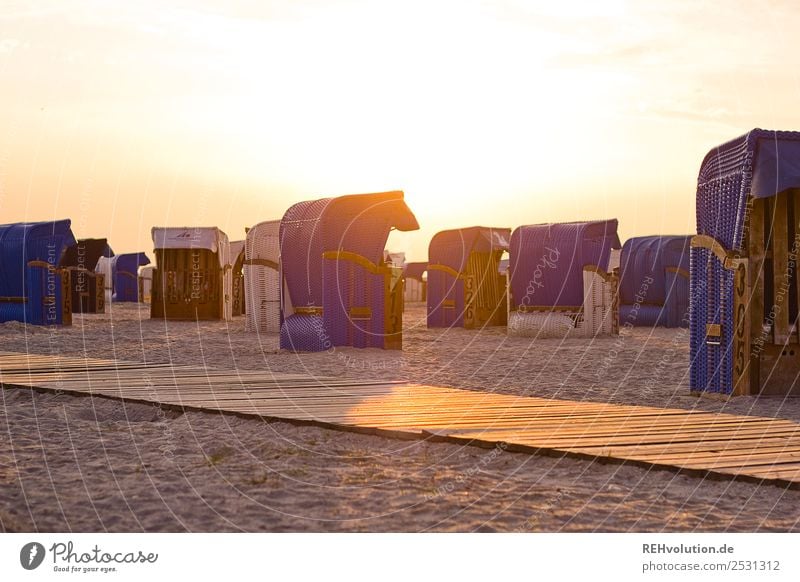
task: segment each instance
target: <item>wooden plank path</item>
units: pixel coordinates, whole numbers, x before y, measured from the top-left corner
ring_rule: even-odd
[[[0,383],[5,388],[29,388],[97,396],[188,409],[239,414],[407,438],[423,438],[490,447],[503,443],[510,450],[629,462],[701,475],[771,482],[783,486],[800,488],[800,424],[786,420],[687,410],[525,397],[396,382],[362,381],[260,371],[235,371],[160,363],[147,364],[109,360],[0,352]]]

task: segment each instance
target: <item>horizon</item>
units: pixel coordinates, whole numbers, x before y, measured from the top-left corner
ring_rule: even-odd
[[[523,224],[617,218],[621,240],[648,234],[689,234],[695,232],[695,184],[702,159],[710,149],[755,128],[800,130],[797,103],[800,15],[790,2],[672,2],[648,6],[622,0],[607,2],[442,1],[396,4],[355,0],[254,3],[241,0],[221,9],[205,1],[147,1],[130,7],[86,0],[67,7],[55,1],[4,7],[0,26],[0,223],[70,218],[77,238],[106,238],[117,253],[144,251],[152,258],[151,226],[218,226],[233,240],[244,239],[244,227],[279,217],[295,202],[343,194],[402,190],[422,229],[391,235],[387,249],[406,252],[407,261],[426,261],[428,241],[439,230],[477,225],[513,228]]]

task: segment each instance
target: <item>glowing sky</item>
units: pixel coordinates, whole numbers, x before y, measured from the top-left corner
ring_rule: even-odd
[[[71,217],[77,237],[108,237],[116,251],[152,250],[151,225],[219,225],[233,239],[243,238],[245,226],[278,217],[295,201],[337,194],[403,189],[423,229],[417,233],[392,235],[389,246],[424,261],[430,236],[442,228],[479,224],[510,227],[547,221],[618,217],[621,236],[691,232],[694,227],[694,182],[702,158],[709,149],[754,127],[800,130],[800,9],[795,1],[573,1],[367,0],[205,1],[40,2],[0,2],[0,222]]]

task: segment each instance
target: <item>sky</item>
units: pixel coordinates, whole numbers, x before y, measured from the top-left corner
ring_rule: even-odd
[[[244,238],[244,227],[279,217],[294,202],[342,194],[403,189],[422,230],[390,235],[389,248],[406,251],[409,260],[425,260],[430,237],[441,229],[477,225],[513,228],[522,224],[617,217],[621,239],[639,235],[693,233],[695,182],[706,151],[753,128],[800,129],[800,12],[796,0],[646,1],[303,0],[213,1],[141,0],[130,2],[49,0],[0,2],[0,223],[70,217],[77,237],[107,237],[117,252],[152,251],[151,226],[220,226],[232,240]]]

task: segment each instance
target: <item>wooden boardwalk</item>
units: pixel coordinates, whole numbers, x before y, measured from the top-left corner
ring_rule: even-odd
[[[513,396],[397,382],[381,383],[254,371],[234,371],[197,367],[34,355],[0,352],[0,383],[7,388],[30,388],[151,403],[180,408],[247,415],[406,438],[424,438],[491,447],[503,442],[509,450],[621,461],[709,476],[773,482],[778,485],[800,488],[800,424],[786,420],[683,410]]]

